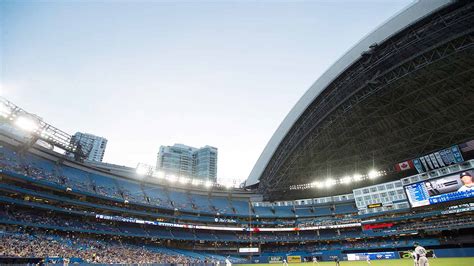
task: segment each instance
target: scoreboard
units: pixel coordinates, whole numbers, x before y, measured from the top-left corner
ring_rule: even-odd
[[[409,201],[412,207],[418,207],[435,204],[458,200],[474,197],[474,187],[471,189],[461,189],[463,186],[463,182],[461,181],[460,174],[455,174],[411,184],[404,187]]]
[[[407,194],[407,197],[412,207],[417,207],[429,205],[429,196],[423,182],[412,184],[404,187]]]

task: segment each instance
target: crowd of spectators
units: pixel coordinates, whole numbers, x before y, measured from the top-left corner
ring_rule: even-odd
[[[333,244],[342,239],[349,239],[371,237],[370,233],[386,233],[386,235],[394,235],[409,231],[435,230],[445,228],[451,229],[463,227],[474,227],[474,218],[470,216],[457,216],[453,215],[446,219],[438,219],[412,220],[396,223],[392,228],[373,230],[369,232],[356,228],[286,232],[256,232],[251,234],[247,232],[228,232],[224,233],[173,228],[165,228],[153,225],[140,225],[133,223],[107,221],[98,219],[93,216],[85,216],[69,215],[53,212],[25,211],[26,207],[19,211],[10,211],[2,206],[0,210],[0,216],[4,219],[38,225],[63,227],[70,229],[91,230],[112,233],[132,233],[138,235],[168,239],[218,240],[223,238],[230,243],[236,240],[251,242],[267,243],[276,241],[281,242],[302,242],[319,240],[321,243],[308,248],[321,250],[339,248],[351,249],[380,248],[392,247],[406,244],[398,240],[376,241],[349,241],[339,244]],[[66,176],[57,173],[62,171],[52,171],[44,169],[33,163],[24,163],[30,161],[20,156],[9,156],[0,152],[0,168],[12,171],[42,180],[70,187],[73,183],[75,188],[86,190],[111,197],[116,194],[125,199],[137,199],[131,196],[131,192],[116,185],[117,191],[112,191],[110,187],[106,187],[90,183],[73,181]],[[322,217],[293,220],[294,224],[301,227],[312,226],[330,226],[336,223],[340,224],[360,222],[360,219],[352,216],[340,216],[340,220],[324,218]],[[145,261],[150,261],[159,257],[148,249],[132,248],[118,244],[114,249],[137,256],[141,254]],[[100,248],[100,244],[92,249],[95,253],[92,262],[102,257],[100,250],[107,250],[107,245]],[[61,240],[57,243],[53,241],[51,245],[63,245],[55,247],[58,253],[65,248],[70,252],[71,245],[65,245]],[[378,218],[398,218],[402,216],[407,216],[407,212],[398,214],[387,214]],[[5,238],[5,241],[21,241],[21,236],[10,236]],[[32,248],[27,245],[24,251],[17,252],[32,252]],[[187,198],[191,203],[194,199],[187,193]],[[87,252],[92,252],[90,249],[85,249],[86,257],[90,259]],[[295,247],[284,246],[281,248],[287,250]],[[320,244],[330,239],[331,244]],[[42,236],[33,239],[40,242]],[[6,247],[2,245],[0,252]],[[42,248],[47,249],[48,244]],[[147,252],[151,252],[150,258]],[[165,201],[160,199],[160,203]]]
[[[449,218],[415,221],[396,224],[388,228],[369,230],[361,230],[361,228],[331,229],[285,232],[242,232],[220,232],[205,230],[170,228],[149,224],[142,224],[126,221],[115,221],[99,219],[94,216],[81,216],[50,211],[46,211],[42,212],[34,209],[14,207],[9,205],[3,205],[0,209],[0,216],[4,219],[20,222],[51,227],[62,227],[66,229],[83,230],[93,230],[99,233],[107,233],[128,234],[141,235],[145,237],[158,237],[168,239],[178,239],[203,240],[212,241],[219,239],[222,241],[231,241],[258,242],[262,243],[271,242],[299,242],[321,240],[333,240],[348,239],[395,235],[409,231],[421,231],[429,229],[433,229],[470,227],[474,226],[474,218],[468,215],[462,216],[450,216]]]
[[[130,245],[117,242],[113,243],[102,241],[86,239],[80,239],[70,236],[66,239],[58,236],[54,236],[38,234],[33,235],[24,233],[21,234],[17,233],[13,234],[3,232],[0,236],[0,257],[37,258],[66,258],[64,259],[78,258],[88,263],[121,264],[135,264],[166,263],[181,264],[198,263],[202,261],[176,254],[171,255],[143,246]]]
[[[413,238],[399,238],[395,237],[390,239],[384,240],[368,240],[366,239],[354,241],[336,241],[315,243],[293,244],[274,246],[267,245],[261,250],[264,252],[281,252],[304,251],[310,251],[308,252],[327,250],[362,250],[388,248],[407,247],[411,247],[414,241],[421,241],[418,237],[416,240]]]
[[[396,229],[399,232],[417,230],[439,230],[454,229],[462,227],[474,227],[474,218],[471,214],[467,216],[459,216],[461,217],[452,216],[447,219],[426,219],[419,221],[408,223],[398,225]]]

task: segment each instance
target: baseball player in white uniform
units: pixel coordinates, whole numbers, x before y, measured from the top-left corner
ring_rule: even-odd
[[[416,253],[414,252],[416,251],[412,251],[411,254],[414,262],[414,266],[418,266],[418,262]]]
[[[284,266],[288,266],[287,260],[285,259],[283,259],[283,264]]]
[[[429,266],[429,263],[427,257],[426,258],[427,253],[426,249],[420,245],[418,244],[420,243],[415,242],[414,244],[415,248],[415,252],[417,256],[418,264],[418,266]]]

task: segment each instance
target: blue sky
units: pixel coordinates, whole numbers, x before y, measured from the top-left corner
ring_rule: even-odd
[[[197,147],[211,145],[219,148],[218,179],[245,179],[271,136],[293,105],[322,73],[360,39],[411,3],[405,0],[338,1],[11,1],[0,0],[0,94],[29,111],[35,113],[53,125],[72,134],[78,130],[109,138],[105,161],[134,167],[140,162],[154,165],[159,146],[181,143]]]

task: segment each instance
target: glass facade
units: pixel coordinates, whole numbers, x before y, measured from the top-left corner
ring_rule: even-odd
[[[215,182],[217,178],[217,157],[218,153],[216,147],[206,146],[198,149],[181,144],[176,144],[172,146],[161,146],[158,155],[156,169],[164,172],[168,174],[173,174],[179,177],[188,177],[207,181],[207,180]]]
[[[71,142],[75,144],[75,145],[80,144],[83,148],[86,153],[86,160],[100,162],[102,162],[107,144],[107,139],[90,134],[86,133],[76,132],[71,139]]]

